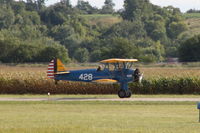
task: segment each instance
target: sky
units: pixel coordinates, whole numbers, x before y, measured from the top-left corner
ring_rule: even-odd
[[[161,7],[166,6],[172,5],[172,6],[180,8],[182,12],[185,12],[190,9],[199,9],[200,11],[200,0],[150,0],[153,4],[161,6]],[[104,3],[105,0],[85,0],[83,1],[87,1],[93,6],[97,6],[95,7],[101,8]],[[114,2],[116,6],[115,5],[115,9],[119,9],[123,8],[123,4],[124,0],[113,0],[113,2]],[[61,0],[47,0],[47,5],[50,5],[56,2],[58,2]],[[76,5],[77,4],[77,0],[71,0],[72,5]]]

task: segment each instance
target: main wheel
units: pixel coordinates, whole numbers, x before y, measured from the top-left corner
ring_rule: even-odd
[[[126,96],[124,97],[129,98],[130,98],[132,94],[131,90],[127,90],[126,92]]]
[[[126,93],[125,90],[119,90],[118,92],[118,96],[121,98],[125,98],[126,97]]]

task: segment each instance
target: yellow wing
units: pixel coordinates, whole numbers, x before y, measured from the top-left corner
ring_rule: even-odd
[[[100,61],[102,63],[115,63],[128,62],[136,62],[139,60],[137,59],[122,59],[115,58],[111,59],[108,59]]]
[[[99,83],[117,83],[117,80],[109,79],[98,79],[100,80],[95,80],[92,82]]]

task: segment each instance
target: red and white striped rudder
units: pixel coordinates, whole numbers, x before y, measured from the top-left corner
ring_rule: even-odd
[[[47,76],[49,79],[54,79],[54,75],[55,65],[55,60],[53,60],[49,63],[48,67]]]

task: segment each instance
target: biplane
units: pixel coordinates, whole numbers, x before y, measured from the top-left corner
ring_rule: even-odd
[[[96,69],[73,70],[67,70],[59,59],[54,59],[49,63],[47,75],[49,79],[54,79],[56,84],[57,84],[57,82],[62,80],[67,81],[72,81],[100,83],[119,83],[120,85],[120,89],[118,92],[118,96],[121,98],[130,98],[132,94],[131,90],[128,87],[128,83],[131,82],[141,82],[143,76],[140,72],[139,69],[132,69],[133,63],[139,61],[136,59],[109,59],[101,61],[100,60],[101,65]]]

